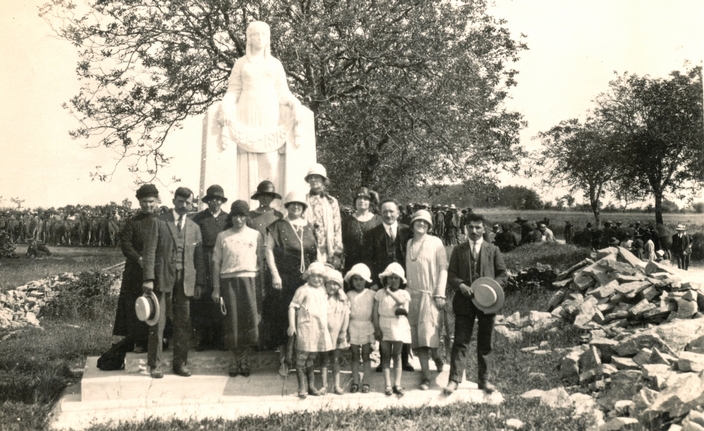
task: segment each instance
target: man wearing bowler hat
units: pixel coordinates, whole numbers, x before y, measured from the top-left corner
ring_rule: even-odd
[[[154,378],[163,378],[163,373],[159,366],[161,361],[163,334],[168,310],[173,323],[173,372],[178,376],[189,377],[192,372],[186,367],[191,329],[189,311],[189,298],[193,297],[196,291],[202,292],[205,281],[205,264],[200,227],[186,216],[193,204],[193,191],[184,187],[179,187],[175,192],[173,200],[174,208],[160,216],[158,240],[155,255],[155,283],[145,283],[144,290],[148,294],[153,289],[159,301],[160,316],[157,324],[149,328],[148,364],[150,375]]]
[[[217,236],[221,232],[225,229],[228,217],[227,213],[221,210],[221,205],[227,201],[222,187],[216,184],[209,187],[202,201],[207,204],[208,208],[198,213],[193,217],[193,221],[200,227],[205,261],[206,284],[200,290],[197,285],[194,297],[190,304],[190,314],[193,328],[198,336],[199,341],[196,350],[201,351],[212,349],[224,350],[224,344],[222,328],[222,320],[219,305],[212,302],[211,295],[213,288],[213,265],[212,258]]]
[[[448,270],[448,284],[455,292],[453,303],[453,308],[455,315],[455,339],[452,349],[449,382],[444,391],[447,395],[452,394],[457,388],[462,379],[466,366],[467,355],[475,320],[478,321],[477,351],[478,365],[478,387],[489,394],[496,389],[490,381],[491,356],[495,315],[504,303],[503,288],[507,280],[507,273],[505,264],[499,248],[483,240],[485,229],[485,220],[482,215],[471,213],[468,217],[468,240],[453,249]]]

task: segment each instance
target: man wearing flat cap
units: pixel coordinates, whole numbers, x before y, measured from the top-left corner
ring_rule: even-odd
[[[175,192],[173,200],[174,208],[160,216],[158,242],[155,255],[155,283],[144,286],[145,293],[152,289],[158,298],[161,311],[157,325],[149,327],[148,367],[152,378],[163,378],[163,372],[159,366],[161,362],[163,333],[166,322],[166,311],[169,311],[173,326],[173,372],[178,376],[189,377],[191,373],[187,366],[188,347],[191,333],[189,299],[194,296],[196,291],[202,291],[206,281],[205,263],[200,227],[186,216],[193,204],[193,191],[184,187],[179,187]]]
[[[137,317],[135,310],[135,301],[143,294],[143,283],[154,281],[154,256],[157,240],[159,223],[156,212],[159,200],[159,194],[157,188],[151,184],[144,184],[137,190],[136,197],[139,202],[139,211],[126,221],[119,234],[121,250],[126,259],[118,300],[115,322],[113,328],[113,335],[125,336],[128,346],[128,350],[132,350],[136,353],[144,353],[147,349],[149,327]]]
[[[217,236],[221,232],[225,229],[228,216],[221,208],[222,204],[227,202],[222,186],[211,184],[202,200],[209,207],[193,216],[193,220],[199,227],[201,232],[205,264],[206,283],[202,290],[197,287],[190,305],[190,315],[193,328],[198,337],[197,352],[211,349],[224,349],[221,314],[219,308],[219,304],[213,304],[211,297],[213,289],[213,265],[212,258]]]
[[[482,215],[471,213],[468,217],[468,240],[453,249],[448,270],[448,284],[455,292],[453,303],[453,310],[455,314],[455,339],[452,349],[449,382],[444,392],[449,395],[456,390],[465,371],[468,351],[475,320],[478,320],[477,350],[478,367],[478,387],[489,394],[496,389],[490,380],[491,355],[495,315],[496,311],[492,309],[483,309],[473,301],[474,292],[472,286],[474,281],[481,277],[487,277],[497,282],[497,286],[504,287],[507,281],[507,270],[501,253],[496,246],[483,240],[486,222]]]

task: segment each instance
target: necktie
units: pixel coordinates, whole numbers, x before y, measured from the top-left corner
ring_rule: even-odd
[[[183,215],[180,215],[177,224],[177,226],[179,233],[182,229]]]
[[[395,242],[395,237],[393,228],[391,227],[388,228],[388,233],[393,243],[394,240]]]
[[[477,246],[476,248],[477,243],[472,241],[471,246],[472,259],[475,261],[477,260],[478,253],[477,252]]]

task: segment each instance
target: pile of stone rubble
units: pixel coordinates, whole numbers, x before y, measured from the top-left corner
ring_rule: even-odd
[[[599,430],[704,430],[704,317],[699,311],[698,302],[703,303],[698,284],[682,280],[678,270],[655,262],[642,262],[624,248],[610,248],[598,251],[594,259],[586,259],[559,275],[553,285],[558,289],[551,299],[548,312],[532,311],[523,317],[518,313],[507,317],[497,316],[496,332],[503,341],[521,342],[524,334],[540,331],[555,332],[565,325],[572,325],[583,332],[583,344],[563,350],[559,368],[563,380],[573,394],[561,387],[549,391],[535,390],[525,393],[522,397],[539,399],[541,403],[558,408],[574,408],[577,414],[592,414]],[[529,347],[522,350],[545,355],[552,353],[546,341],[539,346]]]

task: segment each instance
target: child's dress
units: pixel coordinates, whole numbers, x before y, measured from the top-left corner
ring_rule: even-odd
[[[324,288],[316,288],[312,287],[306,283],[297,289],[291,302],[290,306],[297,309],[296,342],[296,349],[300,352],[326,352],[334,349],[328,329],[327,295]]]
[[[406,316],[396,316],[395,312],[398,307],[397,303],[391,296],[386,293],[386,288],[376,291],[375,298],[378,303],[379,323],[382,333],[382,341],[400,341],[406,344],[411,344],[411,330],[409,322]],[[394,294],[403,298],[406,303],[410,303],[410,294],[404,290],[397,290]]]
[[[338,343],[340,335],[345,318],[349,313],[349,307],[346,296],[343,293],[341,299],[339,293],[328,297],[327,309],[328,317],[328,327],[333,349],[342,349],[350,347],[346,340],[346,335],[345,333],[344,342]]]
[[[349,324],[350,344],[355,345],[363,345],[369,343],[374,343],[375,340],[374,335],[373,315],[374,294],[375,292],[369,289],[365,289],[359,294],[355,289],[347,293],[350,305],[350,320]]]

